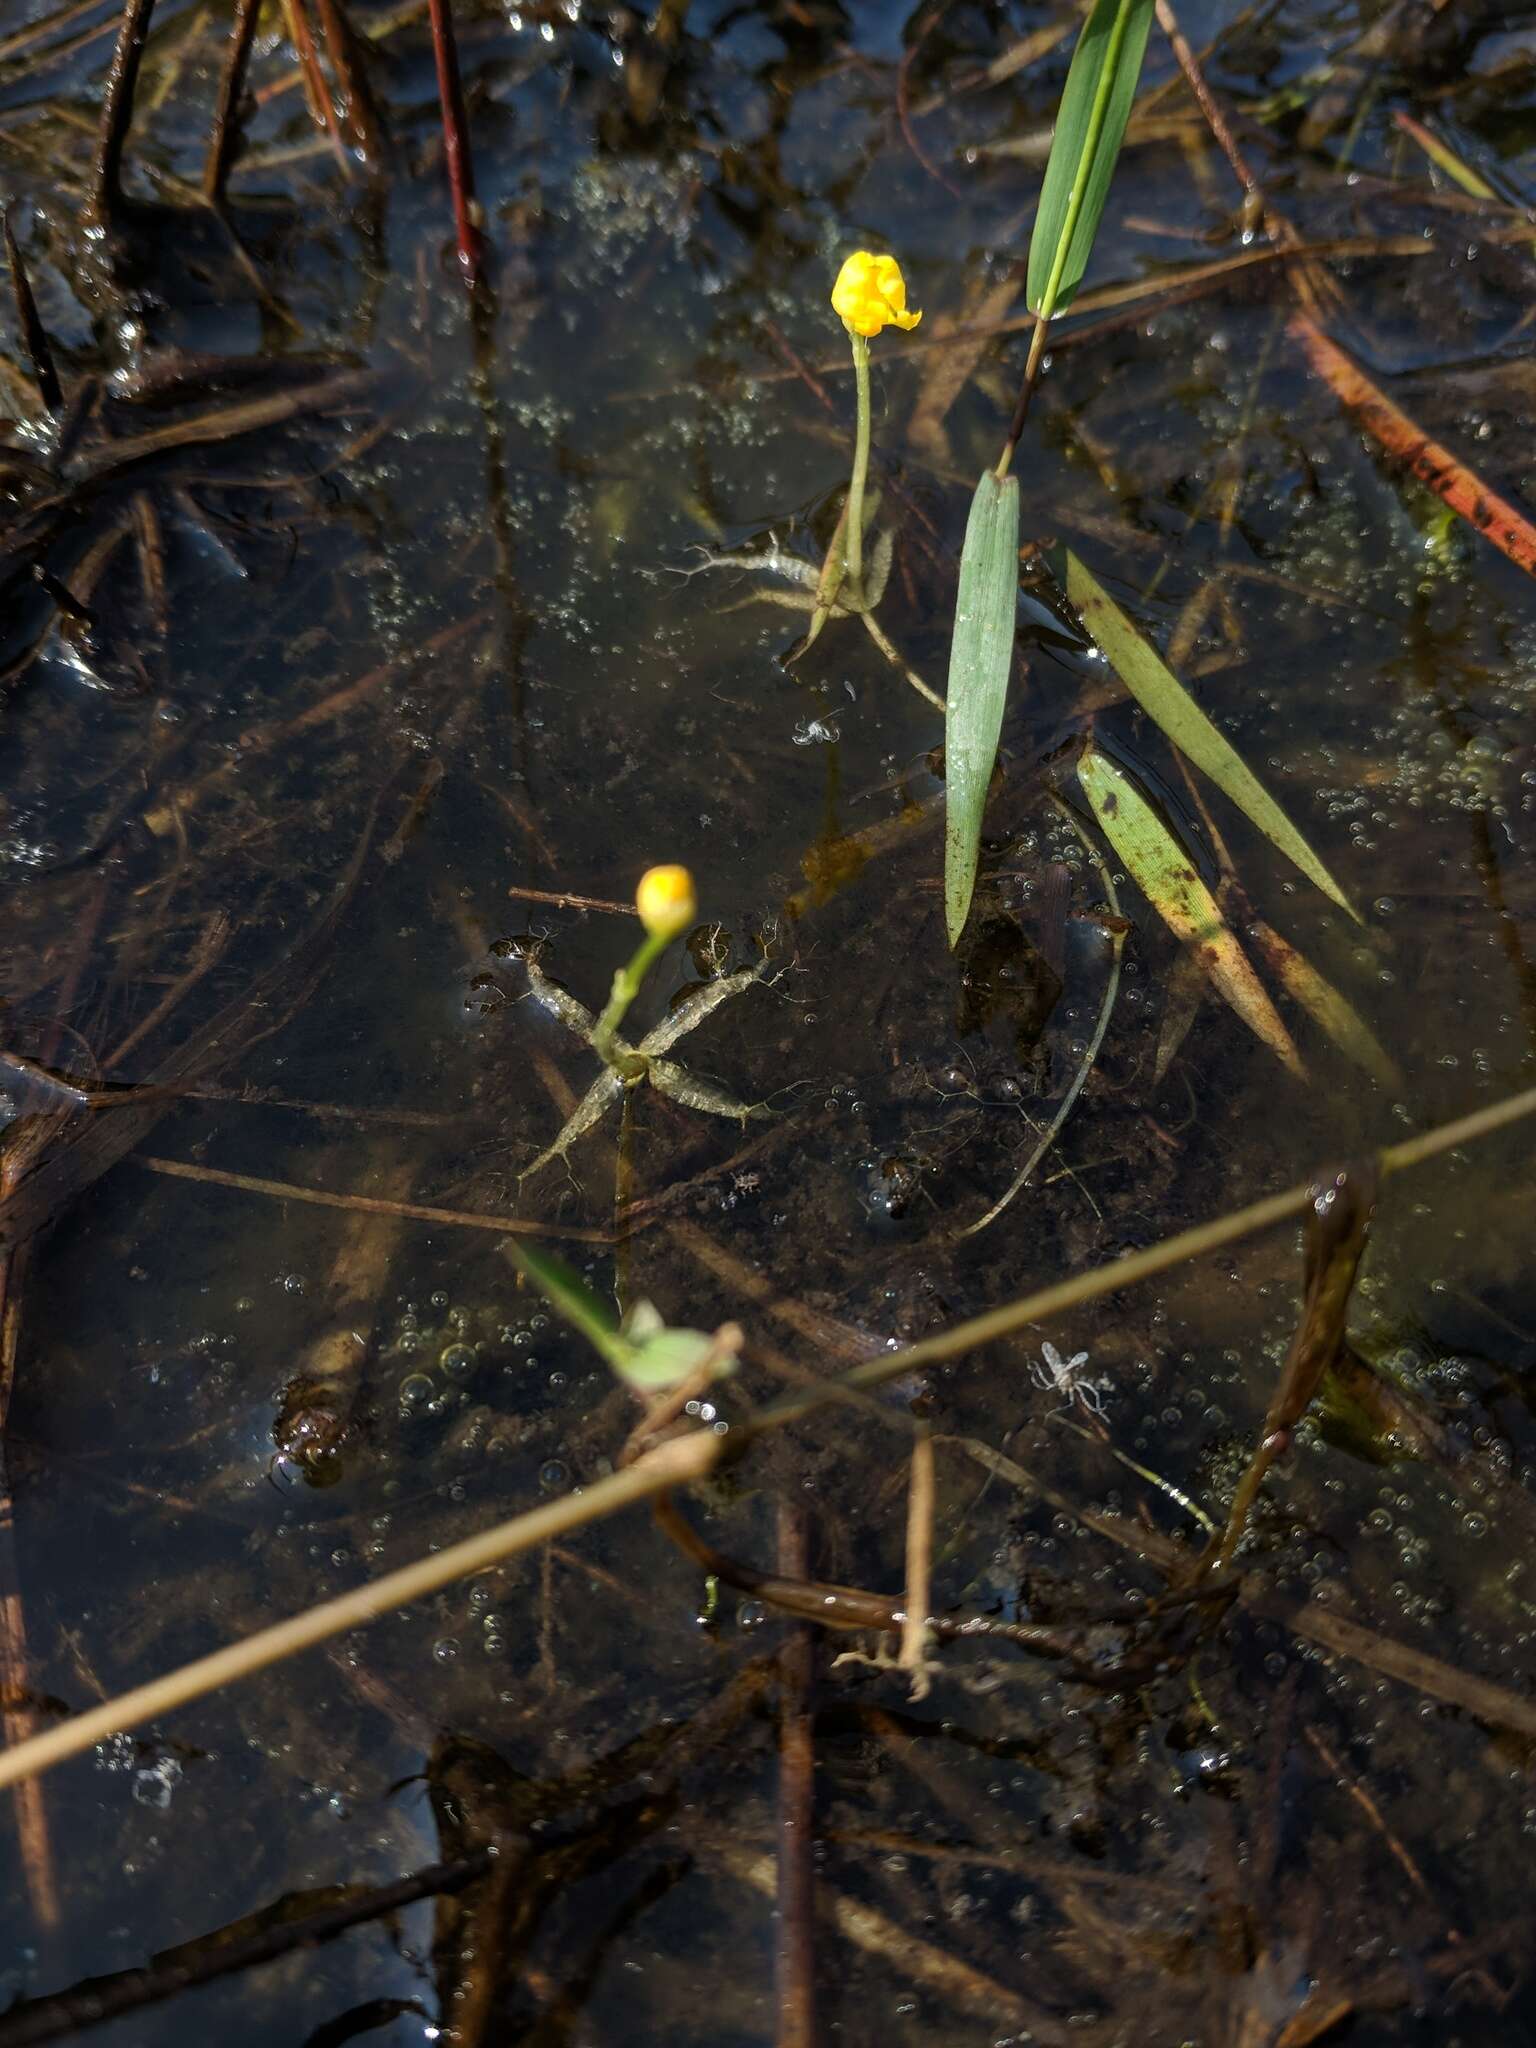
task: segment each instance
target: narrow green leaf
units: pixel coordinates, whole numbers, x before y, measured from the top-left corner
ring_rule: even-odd
[[[987,472],[981,477],[974,495],[961,559],[946,701],[945,757],[946,793],[945,910],[950,947],[957,945],[967,919],[974,887],[983,815],[999,739],[1012,661],[1017,599],[1019,502],[1017,480]]]
[[[612,1367],[619,1369],[621,1360],[631,1347],[619,1328],[617,1317],[565,1261],[511,1238],[504,1245],[514,1264],[539,1288],[559,1314],[592,1343]]]
[[[1395,1090],[1402,1088],[1402,1073],[1349,1000],[1292,944],[1261,919],[1245,925],[1246,936],[1279,983],[1348,1057],[1369,1073],[1382,1087]]]
[[[1217,991],[1292,1073],[1302,1079],[1306,1073],[1297,1048],[1262,984],[1186,851],[1125,769],[1089,745],[1078,762],[1077,776],[1101,829],[1147,899],[1175,935],[1192,949]]]
[[[1044,321],[1067,308],[1084,276],[1136,91],[1153,12],[1154,0],[1099,0],[1080,35],[1062,97],[1030,247],[1026,303]]]
[[[540,1289],[559,1314],[591,1342],[614,1372],[639,1391],[649,1394],[677,1384],[694,1372],[716,1345],[716,1338],[700,1331],[665,1326],[658,1312],[647,1302],[639,1303],[621,1327],[609,1308],[563,1260],[510,1239],[505,1246],[515,1265]],[[735,1371],[734,1352],[721,1350],[714,1375],[721,1378]]]
[[[1065,588],[1083,626],[1132,695],[1176,747],[1218,786],[1297,868],[1358,923],[1361,919],[1345,893],[1304,837],[1117,604],[1073,553],[1065,551]]]

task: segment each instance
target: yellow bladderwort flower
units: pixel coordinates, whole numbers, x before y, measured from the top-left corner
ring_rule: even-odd
[[[860,250],[845,260],[832,291],[831,303],[851,333],[869,339],[893,324],[907,332],[921,320],[921,312],[907,310],[905,281],[899,264],[893,256]]]
[[[600,1057],[630,1085],[643,1077],[647,1070],[643,1057],[621,1051],[615,1044],[616,1034],[646,975],[667,946],[686,931],[697,916],[697,898],[693,876],[681,865],[659,865],[646,870],[637,887],[635,902],[646,935],[630,961],[614,974],[609,1000],[593,1030],[591,1042]]]
[[[636,908],[648,935],[665,943],[681,935],[693,922],[697,914],[697,898],[694,882],[688,868],[678,865],[659,865],[648,869],[639,882],[636,893]]]
[[[870,429],[869,340],[891,324],[907,332],[919,323],[921,312],[906,309],[906,282],[896,258],[863,250],[855,252],[844,261],[831,294],[831,303],[847,329],[851,340],[856,382],[857,418],[855,453],[845,514],[846,528],[842,558],[847,580],[857,604],[863,606],[862,570],[863,502],[868,463]]]

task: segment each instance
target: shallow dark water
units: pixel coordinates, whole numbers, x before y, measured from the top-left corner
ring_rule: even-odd
[[[1039,160],[997,150],[1048,129],[1065,49],[988,88],[966,82],[1050,10],[944,10],[909,66],[919,163],[896,118],[898,69],[929,17],[817,6],[690,10],[653,120],[634,69],[660,60],[640,18],[572,7],[460,22],[490,280],[474,305],[455,278],[426,24],[395,27],[370,65],[389,138],[388,177],[343,179],[293,89],[265,99],[230,187],[246,264],[184,194],[199,178],[224,22],[161,4],[127,164],[140,211],[116,244],[81,236],[81,203],[108,40],[0,61],[0,170],[67,385],[169,348],[265,358],[262,392],[364,369],[369,380],[281,425],[148,459],[89,498],[46,553],[67,581],[141,481],[163,526],[169,621],[158,635],[126,541],[98,584],[93,634],[46,641],[47,590],[12,581],[0,765],[6,1045],[85,1079],[152,1081],[220,1010],[290,970],[179,1100],[34,1243],[7,1432],[15,1575],[45,1721],[611,1469],[634,1415],[592,1356],[521,1289],[492,1232],[368,1219],[154,1171],[151,1160],[558,1225],[595,1285],[613,1286],[613,1123],[518,1190],[594,1062],[531,1001],[513,940],[590,1005],[634,943],[631,922],[510,891],[624,902],[649,861],[686,860],[735,966],[769,937],[780,973],[720,1009],[679,1056],[774,1119],[742,1129],[641,1092],[622,1289],[825,1372],[886,1341],[921,1335],[1520,1087],[1534,1051],[1531,582],[1380,457],[1289,343],[1279,267],[1256,262],[1182,303],[1152,295],[1057,351],[1020,454],[1025,534],[1066,537],[1161,645],[1214,583],[1182,671],[1369,913],[1354,929],[1226,809],[1218,817],[1253,903],[1349,994],[1405,1077],[1380,1089],[1299,1018],[1305,1088],[1209,996],[1163,1081],[1153,1079],[1174,948],[1129,884],[1126,978],[1099,1065],[1038,1184],[980,1238],[952,1239],[1001,1190],[1072,1079],[1108,970],[1099,879],[1047,800],[1039,764],[1086,722],[1161,780],[1163,743],[1031,597],[984,862],[985,1003],[944,949],[935,715],[848,619],[786,669],[800,617],[753,599],[785,582],[700,567],[699,547],[818,554],[845,478],[852,389],[826,290],[849,246],[897,249],[925,325],[875,344],[876,439],[899,544],[881,621],[906,661],[941,690],[964,509],[1009,411],[1026,338],[994,336],[940,425],[918,429],[942,317],[979,320],[1025,250]],[[727,1590],[708,1630],[699,1573],[640,1515],[593,1529],[65,1765],[42,1782],[57,1899],[7,1836],[3,1987],[25,1998],[118,1970],[318,1887],[381,1884],[457,1852],[466,1811],[530,1858],[492,1936],[434,1923],[430,1905],[99,2029],[101,2042],[263,2041],[418,2040],[452,2024],[465,1950],[515,1949],[483,2040],[774,2039],[775,1688],[784,1624]],[[1154,1683],[1103,1694],[1026,1659],[949,1650],[931,1696],[815,1652],[819,2026],[850,2041],[1302,2043],[1331,2010],[1360,2043],[1516,2042],[1536,2022],[1520,1926],[1535,1805],[1521,1739],[1270,1619],[1236,1611]],[[1531,191],[1532,25],[1452,3],[1403,41],[1372,44],[1373,9],[1187,10],[1261,176],[1341,286],[1331,329],[1422,423],[1512,496],[1531,500],[1530,239],[1433,179],[1391,116],[1425,117],[1511,196]],[[1359,1350],[1406,1381],[1461,1462],[1395,1459],[1335,1414],[1271,1483],[1253,1554],[1261,1584],[1529,1697],[1533,1183],[1516,1133],[1390,1184],[1352,1314]],[[784,1501],[802,1504],[822,1578],[900,1585],[910,1413],[1011,1456],[1073,1502],[1195,1534],[1154,1473],[1219,1518],[1296,1320],[1302,1268],[1290,1232],[1259,1238],[904,1387],[878,1420],[833,1411],[764,1448],[692,1512],[720,1547],[767,1562]],[[947,1445],[939,1452],[939,1597],[970,1610],[1071,1619],[1153,1591],[1156,1575]],[[1166,121],[1126,155],[1089,284],[1152,284],[1241,251],[1234,188],[1155,34],[1143,86]],[[333,1486],[274,1462],[274,1424],[324,1344],[350,1425]],[[1106,1379],[1102,1436],[1030,1379],[1046,1337]],[[647,1024],[720,953],[706,933],[668,955],[642,1000]],[[195,412],[166,407],[108,401],[118,436]],[[290,60],[264,26],[251,79],[277,86]],[[741,1408],[778,1385],[759,1355],[730,1397]]]

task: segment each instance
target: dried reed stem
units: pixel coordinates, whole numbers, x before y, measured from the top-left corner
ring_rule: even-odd
[[[912,1676],[912,1699],[919,1700],[929,1692],[928,1659],[933,1527],[935,1494],[935,1463],[931,1434],[926,1426],[920,1424],[912,1446],[906,1536],[904,1607],[898,1660],[900,1668]]]
[[[720,1461],[727,1440],[706,1429],[668,1443],[625,1470],[450,1547],[226,1647],[0,1753],[0,1786],[17,1783],[85,1750],[115,1732],[155,1720],[186,1703],[423,1598],[450,1584],[670,1488],[697,1482]]]
[[[770,1429],[799,1419],[855,1389],[870,1388],[971,1350],[1303,1213],[1312,1197],[1310,1181],[955,1326],[946,1333],[865,1362],[817,1388],[786,1397],[723,1437],[705,1429],[667,1443],[619,1473],[245,1639],[0,1753],[0,1786],[19,1783],[122,1729],[149,1720],[471,1574],[646,1499],[696,1481]],[[1377,1165],[1384,1178],[1503,1129],[1536,1112],[1535,1087],[1380,1152]],[[1296,1621],[1298,1631],[1354,1656],[1361,1641],[1371,1644],[1378,1667],[1404,1676],[1430,1662],[1404,1645],[1379,1645],[1370,1632],[1325,1612]],[[1467,1680],[1495,1723],[1510,1717],[1488,1703],[1511,1697],[1501,1688]],[[1527,1709],[1530,1726],[1536,1730],[1536,1710]]]

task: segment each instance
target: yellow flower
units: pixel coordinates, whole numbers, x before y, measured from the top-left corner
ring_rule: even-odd
[[[842,266],[831,294],[831,303],[851,333],[867,337],[875,336],[891,323],[906,331],[918,325],[922,313],[906,309],[906,284],[899,265],[893,256],[860,250],[849,256]]]
[[[678,864],[651,867],[641,878],[636,891],[636,908],[648,936],[669,941],[681,935],[693,922],[697,913],[697,900],[694,882],[689,870]]]

